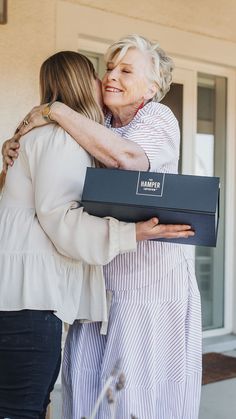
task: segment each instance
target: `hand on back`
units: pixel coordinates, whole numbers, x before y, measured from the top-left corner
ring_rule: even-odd
[[[2,149],[3,167],[3,171],[6,175],[8,167],[8,166],[12,166],[14,162],[14,160],[18,157],[18,153],[20,145],[19,143],[20,135],[19,133],[16,133],[11,139],[7,140],[3,143]]]
[[[3,172],[6,173],[8,166],[12,166],[14,163],[14,161],[18,156],[20,145],[19,141],[22,136],[31,130],[36,127],[42,126],[50,123],[50,120],[45,119],[42,114],[43,110],[44,110],[46,105],[44,103],[43,105],[37,106],[32,109],[22,121],[19,125],[15,134],[11,139],[7,140],[3,143],[2,149],[3,163]]]

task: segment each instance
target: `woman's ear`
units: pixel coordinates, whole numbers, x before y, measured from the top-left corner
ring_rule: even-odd
[[[144,96],[145,101],[146,100],[149,100],[153,98],[156,94],[158,89],[158,86],[154,83],[150,83]]]

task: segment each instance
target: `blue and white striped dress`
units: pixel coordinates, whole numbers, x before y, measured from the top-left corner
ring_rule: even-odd
[[[125,388],[118,393],[116,412],[116,419],[128,419],[132,414],[139,419],[198,419],[201,382],[201,314],[200,299],[194,271],[193,248],[189,246],[151,241],[146,241],[138,244],[137,252],[118,256],[104,268],[107,289],[112,290],[112,301],[109,320],[108,332],[106,336],[100,335],[100,323],[80,325],[77,321],[70,329],[65,348],[63,370],[64,402],[63,419],[80,419],[84,416],[88,418],[102,388],[117,360],[121,359],[122,367],[126,379]],[[179,130],[177,122],[171,111],[162,104],[151,102],[141,109],[127,126],[112,129],[123,137],[136,142],[144,149],[150,161],[150,171],[177,173],[179,151]],[[110,408],[105,397],[96,419],[110,419]],[[105,122],[110,129],[110,115]]]

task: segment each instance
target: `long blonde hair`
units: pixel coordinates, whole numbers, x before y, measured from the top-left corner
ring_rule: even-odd
[[[82,114],[90,119],[99,123],[103,124],[104,120],[103,113],[97,101],[94,82],[96,79],[96,74],[93,65],[88,58],[78,52],[68,51],[61,51],[51,56],[44,61],[40,69],[40,88],[41,104],[57,101],[62,102],[74,110]],[[0,178],[0,192],[2,191],[5,181],[5,174],[1,171]]]
[[[94,82],[96,79],[96,74],[92,64],[87,57],[77,52],[69,51],[62,51],[53,55],[43,62],[40,71],[40,82],[41,104],[55,101],[59,101],[67,105],[74,110],[99,123],[103,123],[103,113],[97,101]]]

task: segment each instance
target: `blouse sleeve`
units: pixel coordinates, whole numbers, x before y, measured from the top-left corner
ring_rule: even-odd
[[[128,134],[128,139],[138,143],[144,150],[149,160],[150,166],[150,171],[168,171],[169,167],[177,169],[179,154],[179,146],[180,136],[178,123],[172,111],[166,106],[156,103],[150,103],[143,108],[140,112],[140,118],[135,120],[134,121],[132,128]]]
[[[120,253],[136,250],[136,236],[134,223],[124,223],[112,218],[102,218],[91,216],[79,205],[87,166],[91,166],[91,158],[66,132],[59,127],[55,127],[49,136],[45,134],[46,127],[42,128],[43,133],[28,141],[28,158],[35,196],[36,213],[42,227],[59,252],[65,256],[86,262],[92,265],[105,265]]]

